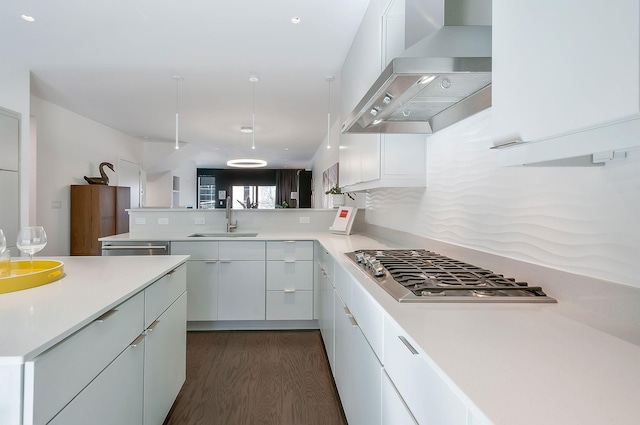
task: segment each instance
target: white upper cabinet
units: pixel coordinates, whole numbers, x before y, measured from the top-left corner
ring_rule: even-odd
[[[417,134],[340,134],[340,185],[351,191],[355,191],[383,187],[426,187],[426,136]],[[341,70],[341,99],[342,119],[348,116],[377,79],[389,60],[398,55],[404,50],[404,0],[372,0],[367,10]]]
[[[640,78],[639,63],[640,55],[639,2],[635,0],[617,0],[613,2],[604,0],[558,2],[551,0],[527,0],[521,1],[493,0],[493,102],[494,144],[500,144],[515,140],[527,142],[500,149],[502,165],[514,165],[583,157],[589,162],[593,153],[616,151],[640,146],[640,140],[636,137],[640,130]]]

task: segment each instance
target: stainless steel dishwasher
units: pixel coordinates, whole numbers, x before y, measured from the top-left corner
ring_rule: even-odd
[[[102,256],[109,256],[154,255],[170,255],[170,241],[102,241]]]

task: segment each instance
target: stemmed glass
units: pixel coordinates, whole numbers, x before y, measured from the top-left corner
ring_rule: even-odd
[[[40,251],[46,246],[47,242],[46,234],[42,226],[23,227],[19,233],[17,239],[17,248],[24,253],[29,253],[31,270],[33,268],[33,254]]]

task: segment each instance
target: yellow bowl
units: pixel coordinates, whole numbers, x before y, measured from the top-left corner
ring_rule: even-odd
[[[33,259],[33,267],[29,260],[7,261],[0,263],[0,293],[7,293],[35,287],[43,285],[59,280],[63,275],[63,263],[59,261]]]

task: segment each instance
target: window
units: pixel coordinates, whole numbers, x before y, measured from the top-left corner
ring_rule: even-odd
[[[271,209],[275,208],[276,186],[232,186],[232,203],[231,208],[236,209],[246,209],[250,208],[265,209]]]
[[[214,209],[216,206],[216,192],[215,177],[207,176],[198,176],[198,208],[203,209]]]

